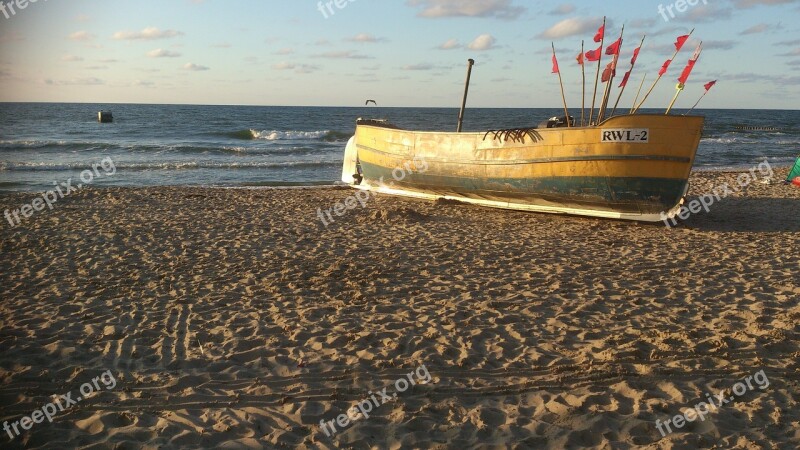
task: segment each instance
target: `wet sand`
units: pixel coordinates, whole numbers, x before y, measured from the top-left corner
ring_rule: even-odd
[[[2,304],[0,320],[0,421],[12,423],[49,403],[51,394],[80,393],[81,386],[109,370],[115,383],[82,400],[14,437],[2,430],[2,448],[579,448],[800,448],[800,286],[800,188],[780,183],[788,170],[781,169],[768,185],[759,180],[678,227],[507,211],[379,196],[325,227],[316,214],[353,194],[349,189],[272,190],[163,188],[83,190],[11,229],[5,221],[0,228]],[[386,386],[392,400],[328,437],[321,426]],[[721,391],[734,400],[664,436],[656,426]],[[737,178],[738,173],[695,173],[689,201]],[[396,382],[424,365],[431,377],[392,397]],[[729,393],[736,383],[763,370],[769,385],[753,384],[741,396]],[[0,211],[32,201],[33,194],[0,195]]]

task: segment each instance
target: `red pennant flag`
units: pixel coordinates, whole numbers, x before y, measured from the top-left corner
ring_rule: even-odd
[[[695,60],[690,60],[678,80],[680,84],[684,85],[687,81],[689,76],[691,73],[696,62]]]
[[[576,59],[578,64],[580,65],[584,65],[584,55],[583,53],[579,53]]]
[[[620,38],[606,49],[606,55],[617,55],[619,54],[622,43],[622,38]]]
[[[678,36],[676,43],[674,44],[675,46],[677,51],[680,51],[683,46],[688,39],[689,39],[689,35]]]
[[[708,91],[717,83],[717,80],[714,80],[704,85],[705,90]]]
[[[631,71],[629,71],[625,73],[625,74],[622,81],[618,87],[623,88],[621,87],[625,87],[628,81],[631,74]]]
[[[633,66],[636,62],[638,58],[639,52],[640,54],[641,47],[634,49],[634,51],[633,56],[631,60],[631,63]]]
[[[659,76],[663,76],[667,71],[672,61],[671,59],[666,61],[665,62],[662,67],[659,71]]]
[[[587,60],[591,62],[599,61],[601,57],[602,53],[602,47],[599,47],[595,50],[591,50],[585,53],[586,60]]]
[[[607,82],[612,78],[610,77],[615,76],[615,67],[613,61],[612,62],[608,64],[604,71],[602,75],[602,82]]]
[[[604,37],[605,28],[605,24],[599,28],[597,33],[594,37],[594,42],[598,43],[602,41]]]
[[[686,66],[678,80],[680,84],[685,85],[696,63],[700,56],[702,49],[702,44],[697,47],[697,48],[691,59],[688,62],[687,66]]]
[[[559,68],[556,56],[554,53],[552,58],[553,66],[552,73],[557,74],[559,73]]]

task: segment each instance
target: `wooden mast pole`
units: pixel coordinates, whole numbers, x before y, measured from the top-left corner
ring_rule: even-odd
[[[612,111],[611,115],[613,116],[616,110],[617,109],[622,96],[627,86],[627,82],[621,89]],[[629,77],[632,76],[636,61],[635,59],[631,66],[630,73]],[[640,44],[637,48],[641,49],[645,40],[646,36],[647,35],[644,35],[641,40]]]
[[[565,113],[565,119],[567,123],[567,127],[571,127],[572,125],[568,111],[563,84],[560,68],[558,68],[557,72],[559,79],[561,90],[562,99]],[[557,66],[557,59],[555,50],[554,43],[551,42],[553,53],[554,62],[555,62]]]
[[[640,104],[634,109],[633,113],[636,113],[641,108],[660,80],[663,76],[663,74],[660,74],[645,96]],[[674,60],[678,53],[679,53],[680,49],[676,49],[670,61],[670,65]],[[687,39],[693,34],[694,30],[693,28],[688,35]]]
[[[623,25],[621,33],[618,42],[620,42],[620,46],[617,51],[612,60],[612,71],[606,87],[601,105],[601,108],[598,117],[598,123],[605,118],[605,114],[610,97],[617,66],[619,58],[621,54],[622,41],[624,34],[624,30],[625,26]]]
[[[457,131],[459,134],[462,130],[464,116],[467,99],[469,90],[471,75],[472,68],[475,62],[473,59],[469,59],[464,93],[461,107],[458,120]]]
[[[581,62],[582,74],[582,97],[581,120],[581,127],[585,126],[585,104],[586,82],[585,65],[584,50],[585,52],[584,44],[585,40],[582,40],[581,49],[581,53],[579,57]]]
[[[647,74],[645,73],[641,82],[635,98],[633,102],[632,106],[629,112],[629,114],[633,114],[636,103],[640,95],[645,81],[647,77]]]
[[[592,107],[590,111],[589,121],[588,125],[591,127],[594,110],[596,100],[596,96],[602,60],[602,56],[604,48],[604,41],[606,22],[606,18],[604,15],[602,28],[603,32],[601,37],[600,54],[598,59],[598,63],[593,95],[592,103]]]

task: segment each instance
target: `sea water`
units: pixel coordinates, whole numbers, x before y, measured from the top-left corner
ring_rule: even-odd
[[[308,186],[333,184],[340,178],[344,147],[354,131],[356,118],[386,119],[405,129],[437,131],[455,131],[459,110],[452,108],[386,108],[213,106],[177,105],[0,103],[0,192],[51,189],[54,182],[66,181],[107,157],[111,157],[117,169],[114,176],[93,179],[94,186]],[[746,110],[700,110],[694,112],[708,117],[694,170],[748,168],[766,159],[773,165],[790,165],[800,152],[800,111]],[[466,111],[464,131],[486,131],[490,129],[531,127],[553,116],[564,114],[557,109],[501,109],[473,108]],[[113,111],[114,123],[98,124],[97,112],[101,110]],[[742,126],[775,129],[770,131],[741,130]]]

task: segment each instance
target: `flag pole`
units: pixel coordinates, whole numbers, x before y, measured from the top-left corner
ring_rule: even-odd
[[[679,94],[684,90],[685,85],[681,83],[680,82],[677,86],[677,91],[672,100],[666,111],[665,115],[669,115],[670,112],[678,98]]]
[[[691,112],[698,106],[701,101],[708,93],[713,85],[713,83],[712,85],[707,87],[705,91],[694,105],[687,112],[682,115],[686,116]],[[713,82],[715,85],[716,81],[716,80]]]
[[[669,115],[680,94],[685,88],[685,84],[679,80],[679,84],[677,86],[677,91],[672,101],[666,110],[665,115]],[[702,41],[696,54],[696,59],[694,59],[695,63],[696,63],[700,56],[702,52]],[[690,61],[691,64],[691,58]],[[691,68],[690,71],[691,73]]]
[[[589,121],[588,125],[591,127],[594,110],[596,100],[596,96],[602,60],[602,56],[604,47],[604,41],[606,21],[606,17],[604,15],[602,27],[603,31],[601,38],[600,54],[598,59],[598,63],[596,76],[593,95],[592,103],[592,107],[590,111]]]
[[[557,72],[559,79],[561,90],[562,99],[565,113],[565,119],[567,123],[567,128],[572,126],[567,106],[563,84],[562,77],[560,72],[560,68],[558,68]],[[553,57],[557,69],[557,59],[555,50],[554,43],[551,42],[553,53]]]
[[[621,33],[618,42],[620,42],[620,45],[616,53],[612,59],[612,69],[608,83],[604,92],[603,99],[601,103],[601,108],[598,117],[598,123],[605,118],[605,112],[606,112],[611,93],[613,83],[615,76],[617,64],[621,53],[622,44],[622,40],[624,35],[624,30],[625,26],[623,24]]]
[[[632,106],[629,112],[629,114],[633,114],[636,103],[641,93],[642,88],[647,77],[647,74],[645,73],[641,82],[635,98],[633,102]]]
[[[636,113],[641,108],[660,80],[663,76],[663,74],[660,74],[653,84],[650,89],[644,97],[641,103],[637,106],[633,112]],[[676,49],[670,61],[671,63],[675,58],[681,49]],[[692,28],[687,38],[687,42],[689,36],[690,38],[694,31]]]
[[[618,106],[622,96],[627,86],[627,83],[621,87],[623,88],[621,89],[612,111],[611,116],[613,116]],[[641,38],[640,44],[637,48],[641,49],[645,40],[646,36],[647,35],[643,35],[642,40]],[[631,66],[630,72],[631,76],[635,67],[636,60],[634,60]]]
[[[698,100],[687,112],[682,115],[685,116],[693,111],[699,104],[703,98],[707,95],[708,91],[705,91]]]
[[[579,57],[581,61],[582,73],[582,97],[581,120],[581,127],[585,126],[585,98],[586,84],[585,65],[584,50],[585,52],[584,44],[585,40],[582,40],[581,49],[581,53]]]

